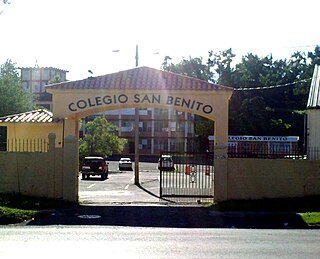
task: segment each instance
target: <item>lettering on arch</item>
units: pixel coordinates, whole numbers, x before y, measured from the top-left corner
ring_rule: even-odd
[[[168,109],[175,109],[180,108],[187,110],[192,113],[201,113],[205,115],[213,114],[215,108],[210,104],[191,98],[173,95],[163,94],[149,94],[135,93],[133,94],[122,94],[100,95],[95,96],[86,98],[79,99],[68,104],[68,110],[73,113],[81,112],[88,109],[111,106],[119,106],[123,107],[123,105],[134,105],[138,104],[142,105],[146,105],[150,107],[154,106],[161,105],[168,107]]]

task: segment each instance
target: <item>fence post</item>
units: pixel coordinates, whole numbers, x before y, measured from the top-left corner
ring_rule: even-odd
[[[214,146],[214,200],[217,201],[224,201],[228,199],[228,175],[227,162],[227,158],[228,146],[226,145],[219,144]]]
[[[71,135],[69,135],[65,138],[64,142],[63,155],[63,199],[69,201],[77,202],[78,200],[78,175],[79,171],[78,164],[78,145],[76,137]]]
[[[56,134],[52,133],[49,133],[48,137],[49,141],[48,154],[48,158],[49,162],[48,167],[48,172],[47,191],[48,192],[47,194],[48,198],[58,198],[56,197],[55,196],[55,186],[56,188],[55,175],[55,146]]]

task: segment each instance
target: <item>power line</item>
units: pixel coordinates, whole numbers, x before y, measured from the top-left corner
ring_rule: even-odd
[[[245,91],[262,90],[266,90],[276,88],[284,87],[294,85],[297,83],[304,82],[306,82],[312,79],[313,78],[307,78],[309,79],[304,79],[296,81],[289,83],[276,85],[270,86],[264,86],[252,87],[238,88],[234,88],[234,91]]]

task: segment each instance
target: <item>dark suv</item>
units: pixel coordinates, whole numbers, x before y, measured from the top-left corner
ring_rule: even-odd
[[[101,176],[102,181],[103,180],[108,178],[108,164],[103,157],[97,157],[93,156],[91,157],[85,157],[81,165],[80,172],[82,175],[82,179],[89,179],[90,177],[90,175],[96,175]]]

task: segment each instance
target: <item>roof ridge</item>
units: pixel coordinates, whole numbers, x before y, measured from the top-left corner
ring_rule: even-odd
[[[215,90],[220,90],[233,91],[234,88],[208,82],[208,81],[192,77],[175,73],[170,71],[165,71],[145,66],[143,66],[99,76],[73,81],[68,81],[55,84],[51,84],[46,86],[47,89],[116,89],[133,89],[156,90],[208,90],[206,91]]]

